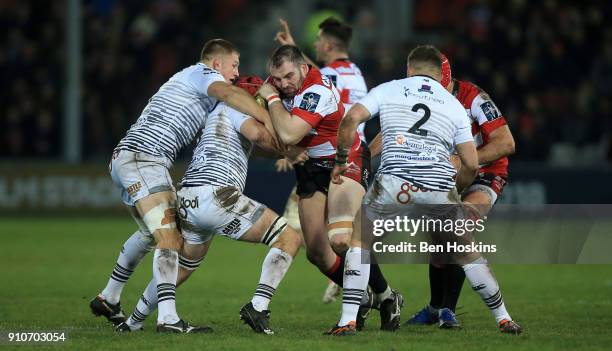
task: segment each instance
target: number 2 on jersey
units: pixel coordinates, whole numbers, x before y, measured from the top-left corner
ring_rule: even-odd
[[[421,136],[428,136],[428,131],[424,129],[420,129],[421,126],[427,122],[430,117],[431,113],[429,107],[421,103],[413,105],[412,112],[417,112],[420,110],[424,110],[424,114],[422,118],[417,121],[408,131],[409,133]]]

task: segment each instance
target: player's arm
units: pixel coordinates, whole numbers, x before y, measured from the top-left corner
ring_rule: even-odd
[[[478,158],[480,164],[486,164],[497,160],[503,157],[511,155],[515,152],[515,142],[510,130],[506,124],[495,129],[487,135],[488,137],[488,143],[478,149]]]
[[[296,145],[312,129],[312,126],[298,116],[290,114],[279,100],[271,103],[269,106],[270,115],[276,132],[283,143],[287,145]]]
[[[457,173],[456,186],[459,194],[472,183],[477,174],[479,167],[478,155],[473,137],[471,131],[471,122],[464,108],[459,104],[456,105],[456,113],[450,115],[450,118],[454,125],[455,131],[453,139],[455,150],[461,162]]]
[[[257,146],[263,150],[267,152],[271,152],[277,154],[281,154],[282,150],[278,146],[275,141],[272,135],[263,124],[254,119],[250,118],[245,120],[240,127],[240,133],[246,138]]]
[[[338,132],[337,141],[336,160],[334,168],[332,172],[332,181],[336,184],[343,183],[340,177],[347,167],[347,159],[355,138],[357,128],[359,124],[368,120],[371,116],[370,111],[363,105],[359,103],[355,103],[341,121]]]
[[[269,111],[273,126],[281,142],[286,145],[296,145],[313,127],[301,117],[290,113],[284,106],[279,98],[277,90],[270,84],[266,83],[260,88],[259,93],[268,103],[268,111]]]
[[[477,120],[484,138],[487,140],[487,143],[478,149],[479,164],[486,164],[497,160],[505,156],[513,154],[515,150],[515,143],[512,135],[508,127],[505,119],[495,104],[486,93],[482,93],[473,100],[470,110],[473,117]]]
[[[382,152],[382,137],[380,132],[379,132],[370,143],[368,146],[372,158],[378,155]]]
[[[277,41],[282,45],[288,45],[297,46],[293,37],[290,31],[287,21],[281,18],[279,21],[281,28],[281,30],[276,34],[275,39]],[[317,64],[312,60],[304,53],[303,55],[308,64],[318,68]]]
[[[243,113],[256,119],[260,122],[264,124],[269,131],[274,132],[270,117],[267,111],[263,107],[259,105],[253,97],[243,89],[225,82],[218,81],[211,84],[208,88],[207,94],[224,102],[231,107]]]
[[[457,178],[456,183],[457,189],[460,193],[473,182],[474,179],[477,174],[479,166],[478,163],[478,155],[474,141],[469,141],[464,143],[458,144],[455,147],[457,153],[461,161],[461,166],[457,174]]]

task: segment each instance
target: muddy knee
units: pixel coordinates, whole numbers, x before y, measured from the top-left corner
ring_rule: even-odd
[[[337,234],[329,238],[331,246],[336,253],[340,255],[341,254],[345,253],[350,247],[350,235],[346,234]]]

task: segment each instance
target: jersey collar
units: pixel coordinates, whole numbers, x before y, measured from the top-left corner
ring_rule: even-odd
[[[418,74],[411,76],[414,77],[424,77],[429,78],[435,81],[436,81],[436,79],[428,75],[422,74]]]

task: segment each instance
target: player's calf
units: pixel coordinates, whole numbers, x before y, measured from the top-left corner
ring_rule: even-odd
[[[121,332],[141,330],[146,319],[157,307],[158,300],[157,291],[157,286],[156,282],[153,278],[149,283],[139,300],[134,310],[127,320],[115,329],[117,332]],[[189,278],[192,273],[201,265],[212,241],[212,240],[199,244],[184,244],[179,255],[179,267],[176,285],[178,287]]]
[[[502,332],[506,332],[501,327],[502,322],[507,321],[512,322],[512,319],[506,309],[502,294],[497,281],[488,265],[487,261],[483,256],[471,262],[462,266],[465,272],[467,278],[472,288],[482,299],[484,303],[488,306],[496,320]],[[510,326],[517,323],[509,324],[507,325]]]

